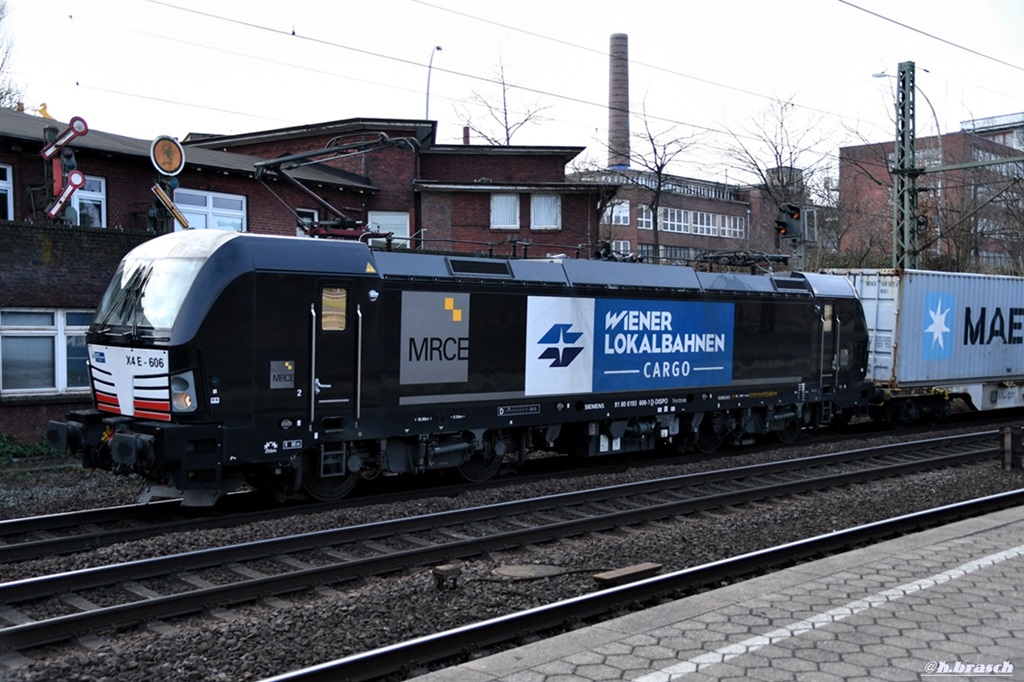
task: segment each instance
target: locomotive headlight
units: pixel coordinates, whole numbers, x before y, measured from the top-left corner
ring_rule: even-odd
[[[194,375],[192,371],[188,371],[171,377],[171,399],[172,407],[174,412],[183,413],[191,412],[197,409],[197,399],[195,386]]]

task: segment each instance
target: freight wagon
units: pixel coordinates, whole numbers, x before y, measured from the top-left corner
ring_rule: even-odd
[[[949,414],[953,399],[960,399],[972,410],[983,411],[1024,406],[1024,278],[988,275],[911,270],[867,269],[832,271],[846,276],[856,289],[863,306],[871,340],[868,361],[868,378],[880,393],[870,411],[874,417],[897,425],[922,419],[941,419]]]

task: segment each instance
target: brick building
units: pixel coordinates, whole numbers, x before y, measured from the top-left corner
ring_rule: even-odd
[[[154,196],[153,186],[163,183],[191,229],[220,229],[304,236],[319,229],[343,229],[383,245],[390,238],[393,247],[501,255],[589,255],[596,249],[600,211],[614,192],[615,185],[566,182],[564,166],[583,150],[577,147],[504,147],[434,144],[434,123],[414,120],[353,119],[229,136],[191,135],[184,140],[185,166],[173,179],[160,174],[151,161],[152,142],[92,130],[73,138],[53,160],[40,156],[48,141],[60,140],[68,124],[0,108],[0,434],[28,443],[42,438],[47,421],[89,402],[84,337],[92,312],[120,258],[134,246],[160,233],[183,228]],[[56,221],[47,214],[74,169],[84,174],[85,184],[71,195]]]
[[[655,247],[655,228],[653,212],[655,175],[646,171],[619,168],[607,171],[592,171],[571,176],[582,181],[620,184],[620,189],[601,216],[600,238],[611,243],[613,251],[621,255],[634,254],[649,262],[727,262],[729,255],[778,253],[780,245],[773,227],[778,208],[767,191],[757,187],[733,185],[671,175],[663,175],[661,192],[658,201],[657,251]]]
[[[1024,174],[1024,162],[992,163],[1006,159],[1019,159],[1024,153],[1024,114],[964,122],[959,132],[916,138],[915,166],[925,170],[916,179],[919,263],[922,268],[952,271],[1024,274],[1024,193],[1019,183]],[[893,165],[894,141],[841,148],[839,159],[840,221],[839,247],[852,266],[891,267],[893,243],[892,176],[889,169]],[[954,166],[948,170],[935,169]]]

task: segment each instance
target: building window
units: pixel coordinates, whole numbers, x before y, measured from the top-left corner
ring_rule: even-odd
[[[77,224],[86,227],[106,227],[106,207],[105,178],[86,176],[84,186],[75,191],[72,197],[71,205],[77,213]]]
[[[660,208],[660,214],[659,229],[663,231],[686,233],[689,232],[689,221],[688,223],[689,211],[676,208]]]
[[[606,208],[601,220],[601,224],[618,225],[628,226],[630,223],[630,203],[627,201],[619,201],[611,204]]]
[[[195,229],[216,229],[240,232],[246,231],[246,198],[242,196],[192,190],[178,189],[174,193],[174,202],[189,223],[189,227]],[[184,227],[176,222],[174,230],[180,230]]]
[[[637,212],[637,225],[638,229],[642,229],[653,230],[653,213],[648,205],[639,205]]]
[[[517,194],[491,194],[491,208],[490,225],[491,229],[502,230],[515,230],[519,229],[519,198]]]
[[[631,244],[629,240],[612,240],[610,243],[610,247],[613,253],[623,256],[628,256],[631,252]]]
[[[0,310],[0,390],[4,393],[45,393],[83,391],[89,388],[89,380],[85,334],[94,313],[87,311],[43,310]]]
[[[386,237],[369,239],[367,243],[373,246],[383,247],[387,245],[386,235],[391,234],[393,248],[409,248],[411,235],[410,230],[410,216],[408,212],[400,211],[369,211],[367,215],[367,226],[370,231],[382,233]]]
[[[296,228],[296,236],[303,237],[310,236],[308,230],[314,226],[319,222],[319,214],[316,209],[296,208],[297,223]]]
[[[0,220],[11,220],[13,216],[13,183],[12,179],[13,175],[12,166],[0,163]]]
[[[561,229],[561,204],[559,195],[545,194],[536,194],[531,196],[531,229],[540,230],[556,230]]]
[[[681,263],[689,260],[693,258],[693,249],[689,247],[665,245],[661,247],[662,251],[662,259],[670,261],[673,263]]]
[[[741,216],[722,216],[722,225],[721,236],[725,238],[745,239],[745,231],[746,219]]]
[[[694,211],[692,213],[693,231],[695,234],[707,236],[718,236],[718,215],[709,213]]]

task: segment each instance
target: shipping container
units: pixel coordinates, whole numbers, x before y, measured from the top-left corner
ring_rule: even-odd
[[[921,416],[912,412],[948,411],[949,398],[962,398],[972,409],[985,410],[1024,406],[1024,278],[1003,276],[910,270],[864,269],[831,271],[846,275],[861,299],[870,335],[868,378],[882,391],[891,411],[902,400],[914,403],[901,408],[910,412],[903,417]]]

